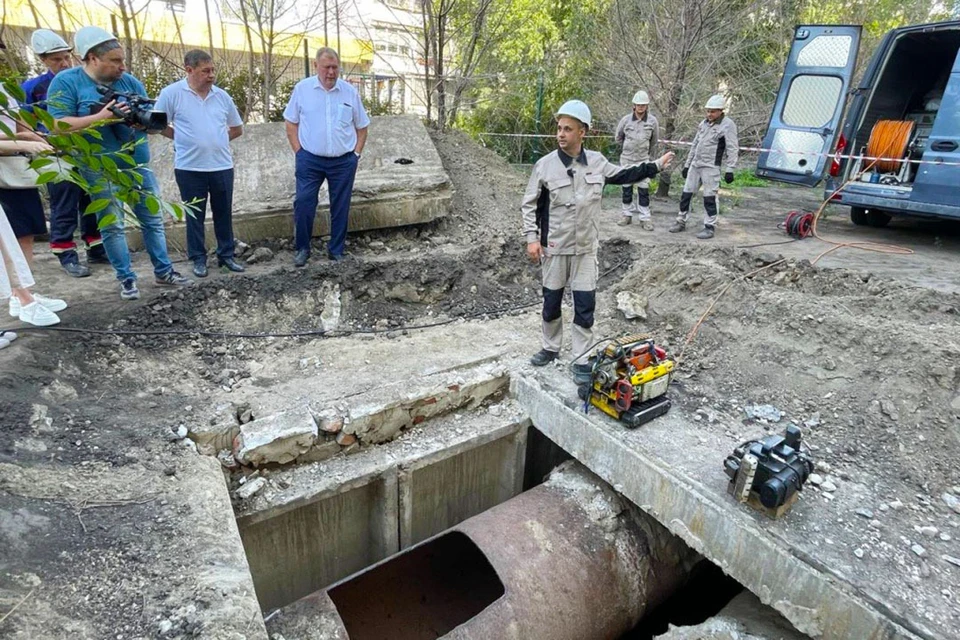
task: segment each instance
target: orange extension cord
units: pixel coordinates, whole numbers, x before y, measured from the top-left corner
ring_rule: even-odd
[[[887,158],[901,159],[905,157],[908,145],[914,129],[914,123],[910,121],[880,120],[873,128],[867,144],[866,154],[870,157],[883,159],[875,161],[875,168],[882,173],[896,173],[900,171],[902,163],[900,160],[891,160]]]

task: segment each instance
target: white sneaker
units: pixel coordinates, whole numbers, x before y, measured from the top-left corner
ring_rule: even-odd
[[[15,332],[3,330],[0,330],[0,350],[10,345],[10,343],[17,339],[17,335]]]
[[[20,310],[19,317],[20,321],[36,326],[51,326],[59,323],[60,319],[55,313],[43,305],[38,300],[22,306]]]
[[[35,301],[52,312],[59,312],[65,310],[68,305],[64,300],[54,298],[50,298],[34,292],[33,296]],[[19,317],[22,305],[19,299],[15,296],[11,296],[9,306],[9,315],[12,317]]]

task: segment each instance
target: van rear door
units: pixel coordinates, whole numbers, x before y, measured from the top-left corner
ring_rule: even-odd
[[[929,137],[926,142],[922,157],[923,164],[919,166],[910,196],[910,201],[938,204],[956,205],[958,201],[958,177],[960,173],[960,147],[960,53],[954,62],[946,88]],[[925,164],[929,162],[950,164]]]
[[[811,186],[819,182],[838,132],[848,88],[855,68],[861,32],[861,26],[845,26],[804,25],[797,27],[777,98],[762,146],[768,150],[760,154],[757,169],[758,176],[786,182]]]

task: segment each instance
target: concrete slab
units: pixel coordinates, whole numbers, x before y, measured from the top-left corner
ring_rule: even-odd
[[[184,637],[195,634],[215,640],[266,640],[267,636],[219,463],[176,444],[178,450],[158,460],[143,452],[144,460],[115,466],[97,462],[69,465],[52,462],[25,466],[0,462],[0,635],[7,640],[35,640],[39,638],[73,638],[91,640],[107,638]],[[50,540],[60,541],[50,550]]]
[[[444,170],[439,156],[422,122],[416,116],[379,116],[372,118],[367,145],[358,168],[352,202],[349,229],[355,231],[424,223],[444,217],[449,213],[452,191],[449,178]],[[235,163],[234,226],[238,239],[250,242],[266,238],[292,238],[292,209],[295,190],[294,157],[286,141],[283,122],[247,125],[243,136],[232,144]],[[152,165],[165,199],[179,202],[179,192],[174,179],[172,142],[159,136],[151,136]],[[329,193],[325,184],[321,190],[314,236],[328,234]],[[172,223],[167,228],[168,242],[175,247],[185,247],[185,223]],[[211,219],[207,215],[207,240],[215,243]],[[129,241],[135,249],[141,246],[140,235],[133,232]],[[410,164],[398,164],[399,159],[412,160]]]
[[[694,548],[783,615],[800,631],[815,638],[933,638],[956,637],[957,626],[945,626],[943,621],[956,614],[947,600],[925,596],[926,619],[908,602],[922,585],[906,584],[893,574],[885,583],[863,583],[827,537],[830,523],[804,495],[782,521],[772,521],[731,501],[726,493],[727,479],[722,470],[722,461],[733,447],[702,426],[698,426],[676,410],[632,432],[594,410],[585,415],[572,382],[560,373],[549,370],[513,378],[511,389],[536,426],[543,433]]]

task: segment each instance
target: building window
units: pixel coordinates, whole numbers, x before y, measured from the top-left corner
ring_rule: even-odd
[[[180,13],[184,12],[186,8],[186,0],[158,0],[169,10]]]

